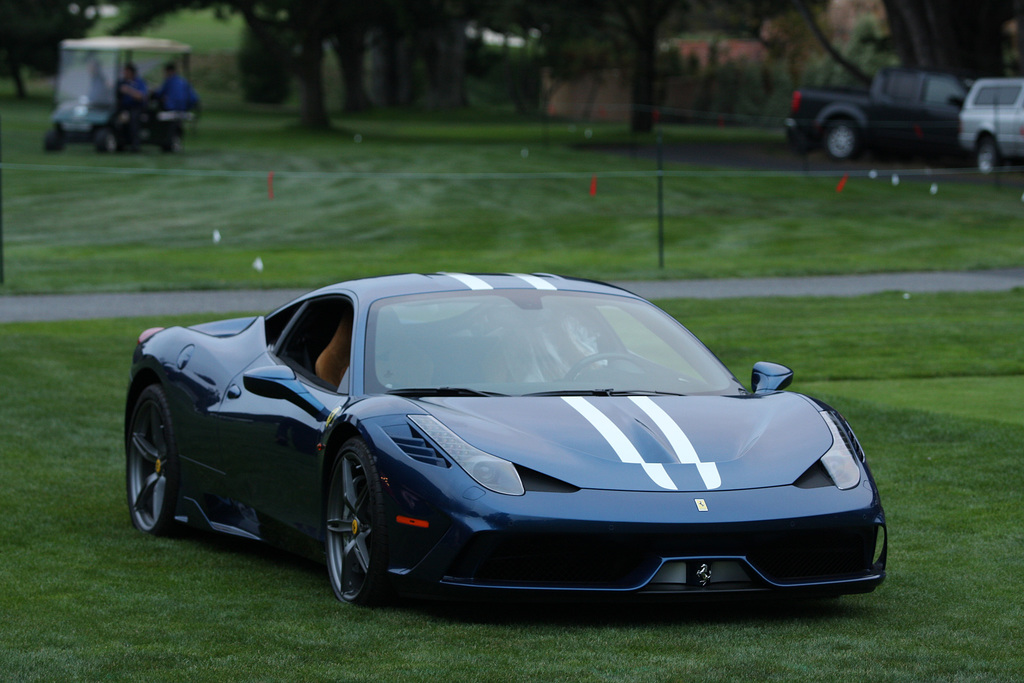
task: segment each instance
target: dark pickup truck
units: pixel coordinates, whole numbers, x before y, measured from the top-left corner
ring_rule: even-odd
[[[959,112],[971,82],[948,72],[911,68],[894,68],[881,69],[874,78],[870,90],[847,88],[823,89],[801,89],[793,92],[790,117],[786,121],[788,139],[794,149],[801,154],[821,146],[833,160],[856,159],[865,149],[884,154],[939,156],[964,154],[958,143]]]

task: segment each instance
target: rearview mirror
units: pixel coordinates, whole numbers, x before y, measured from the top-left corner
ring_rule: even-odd
[[[784,389],[791,383],[793,376],[793,370],[783,365],[765,361],[761,361],[754,364],[752,372],[751,386],[754,394],[765,394]]]

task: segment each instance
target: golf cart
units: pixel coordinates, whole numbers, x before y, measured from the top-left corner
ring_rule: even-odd
[[[162,81],[162,66],[179,57],[187,80],[190,46],[170,40],[138,37],[98,37],[94,38],[62,40],[60,47],[60,66],[56,84],[56,108],[51,117],[54,126],[44,136],[44,150],[61,151],[67,143],[92,143],[98,152],[113,152],[128,148],[130,135],[128,129],[129,113],[118,108],[117,84],[125,64],[134,63],[140,77],[152,86]],[[167,152],[180,151],[186,122],[193,119],[193,111],[163,111],[157,101],[147,99],[139,118],[139,142],[157,145]]]

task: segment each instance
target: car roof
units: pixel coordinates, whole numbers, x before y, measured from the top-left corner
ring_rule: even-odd
[[[991,78],[978,79],[974,84],[975,89],[985,86],[998,85],[1015,85],[1024,84],[1024,77],[995,77]]]
[[[307,294],[295,301],[332,294],[353,295],[364,303],[379,299],[414,294],[480,290],[533,289],[601,293],[638,298],[634,294],[613,285],[585,279],[566,277],[543,273],[467,273],[440,272],[431,274],[403,274],[379,276],[346,281],[322,287]]]
[[[60,42],[61,49],[97,50],[108,51],[132,51],[159,52],[179,54],[191,52],[191,46],[174,40],[128,36],[105,36],[79,39],[66,39]]]

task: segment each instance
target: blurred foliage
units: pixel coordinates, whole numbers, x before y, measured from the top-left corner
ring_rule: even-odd
[[[20,98],[27,96],[23,73],[24,69],[32,69],[47,75],[55,73],[57,65],[58,47],[62,39],[83,37],[98,17],[97,2],[82,2],[71,5],[60,0],[0,0],[0,74],[10,77]]]
[[[246,102],[266,104],[279,104],[285,101],[290,93],[290,80],[288,71],[285,65],[271,53],[266,50],[250,29],[243,29],[243,37],[237,57],[237,63],[243,95]]]
[[[886,28],[875,16],[864,15],[858,18],[849,41],[842,49],[845,58],[854,63],[866,73],[873,74],[884,67],[895,65],[898,61]],[[809,86],[862,86],[848,72],[825,55],[809,61],[803,75],[803,84]]]

